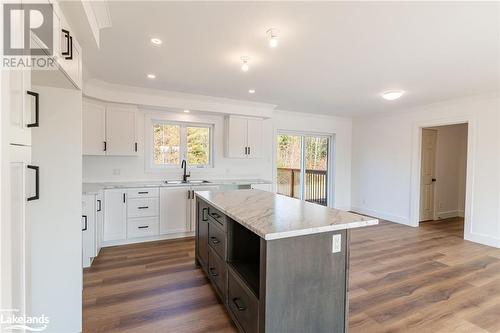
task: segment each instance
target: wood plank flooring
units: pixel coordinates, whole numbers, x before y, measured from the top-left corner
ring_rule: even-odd
[[[435,332],[439,333],[458,332],[476,333],[487,332],[500,332],[500,250],[463,240],[463,219],[449,219],[444,221],[423,223],[419,229],[386,222],[377,226],[352,230],[351,237],[350,311],[350,332]],[[237,332],[235,328],[205,277],[194,265],[194,238],[164,241],[105,248],[84,275],[83,332]]]

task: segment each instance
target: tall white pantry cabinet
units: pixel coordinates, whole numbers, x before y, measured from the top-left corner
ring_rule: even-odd
[[[1,123],[1,161],[2,165],[0,203],[1,220],[0,229],[0,309],[16,309],[16,316],[44,314],[51,319],[47,332],[81,332],[82,273],[81,262],[81,185],[82,181],[81,150],[81,60],[82,53],[77,39],[59,8],[57,1],[51,1],[54,7],[55,29],[54,51],[57,56],[56,67],[50,70],[33,70],[29,68],[5,69],[1,70]],[[30,45],[41,45],[32,32]],[[12,36],[21,35],[22,23],[18,32],[15,28]],[[67,50],[66,38],[72,38],[73,42]]]

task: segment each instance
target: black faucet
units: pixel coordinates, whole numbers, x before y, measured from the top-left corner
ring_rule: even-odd
[[[185,183],[187,182],[187,178],[191,176],[190,171],[188,175],[186,172],[186,169],[187,165],[186,160],[182,160],[181,164],[181,168],[183,168],[183,177],[182,182]]]

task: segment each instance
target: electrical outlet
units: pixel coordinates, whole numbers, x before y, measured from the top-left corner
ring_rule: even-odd
[[[332,253],[337,253],[341,252],[341,234],[334,234],[332,238]]]

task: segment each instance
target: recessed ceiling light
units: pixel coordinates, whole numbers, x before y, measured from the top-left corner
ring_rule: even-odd
[[[155,79],[156,77],[156,75],[154,74],[147,74],[147,77],[150,79]]]
[[[255,89],[250,89],[247,91],[251,94],[254,94],[255,93]]]
[[[271,28],[267,30],[266,33],[268,35],[269,43],[270,47],[274,48],[278,46],[278,44],[279,30],[275,28]]]
[[[158,38],[151,38],[150,40],[152,44],[156,45],[160,45],[162,44],[162,40]]]
[[[250,61],[250,57],[246,56],[245,56],[240,57],[240,58],[242,62],[242,66],[241,67],[242,71],[247,72],[250,68],[248,62]]]
[[[384,98],[386,100],[392,101],[397,99],[401,97],[405,92],[406,91],[400,90],[393,90],[389,91],[386,91],[382,93],[382,98]]]
[[[182,111],[185,113],[190,113],[190,110],[186,109]]]

